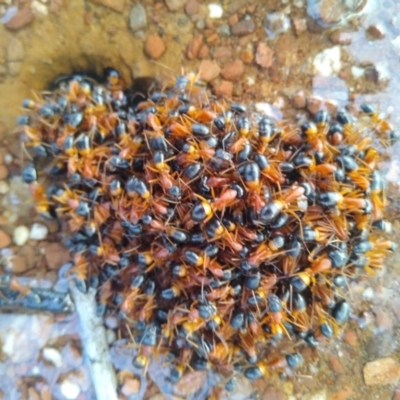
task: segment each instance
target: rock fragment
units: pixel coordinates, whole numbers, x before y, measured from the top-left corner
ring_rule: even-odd
[[[13,234],[13,238],[14,242],[17,246],[22,246],[28,241],[30,232],[29,233],[29,229],[25,226],[19,226],[14,230]]]
[[[135,32],[146,29],[147,25],[148,24],[146,11],[142,4],[138,3],[133,6],[131,10],[129,22],[129,25],[132,31]]]
[[[297,109],[301,109],[306,107],[306,96],[304,91],[302,90],[298,90],[292,95],[291,100],[292,106]]]
[[[263,68],[268,69],[266,68],[272,67],[271,66],[273,62],[274,51],[270,48],[264,43],[260,42],[257,47],[257,49],[255,57],[255,62]]]
[[[186,2],[186,0],[165,0],[165,3],[169,11],[177,11],[183,8]]]
[[[11,243],[11,239],[9,235],[5,232],[1,230],[0,231],[0,248],[3,248],[9,246]]]
[[[4,25],[9,29],[12,30],[18,30],[32,23],[35,18],[35,17],[32,11],[29,7],[24,7],[16,12]]]
[[[240,21],[231,27],[231,33],[236,36],[242,36],[247,35],[254,32],[255,30],[255,24],[253,20],[251,19],[247,19],[249,20],[244,20]]]
[[[61,243],[49,243],[45,246],[44,251],[45,257],[48,267],[53,270],[58,269],[63,265],[69,261],[70,259],[69,253],[65,246]]]
[[[382,26],[379,24],[372,24],[374,25],[370,25],[367,29],[367,33],[373,38],[376,39],[383,39],[385,36],[385,32],[383,26]]]
[[[188,0],[186,3],[185,7],[185,11],[188,16],[191,16],[199,12],[200,6],[199,2],[196,0]]]
[[[31,227],[29,238],[33,240],[42,240],[46,238],[48,233],[48,229],[45,225],[38,223],[33,223]]]
[[[334,33],[333,31],[329,37],[331,41],[335,44],[343,45],[347,45],[351,44],[352,40],[352,37],[350,33],[348,32],[343,31],[339,29],[340,30],[335,30]]]
[[[213,61],[205,59],[200,64],[199,68],[200,74],[200,78],[207,82],[209,82],[218,77],[221,71],[221,70],[217,63]]]
[[[392,384],[397,383],[400,379],[400,364],[394,359],[390,357],[378,359],[368,363],[364,366],[363,372],[366,385],[381,385]]]
[[[265,24],[265,29],[267,33],[268,37],[272,38],[272,39],[281,34],[287,31],[290,27],[290,20],[285,13],[281,12],[273,12],[266,15]]]
[[[219,97],[231,98],[233,93],[233,83],[229,81],[223,80],[219,83],[219,84],[214,87],[214,93]]]
[[[188,45],[186,53],[188,59],[191,60],[195,59],[198,55],[203,44],[203,35],[199,34],[194,37]]]
[[[307,31],[307,20],[304,18],[296,18],[292,20],[293,26],[296,35],[299,36],[303,33]]]
[[[341,51],[340,46],[334,46],[334,47],[326,49],[316,55],[313,61],[314,74],[324,76],[331,76],[338,73],[341,68]]]
[[[229,81],[238,81],[243,74],[245,70],[244,64],[243,63],[240,59],[236,59],[236,60],[226,66],[222,69],[221,74],[222,78]]]
[[[156,35],[150,35],[147,39],[145,45],[145,52],[147,56],[151,59],[156,60],[160,58],[166,50],[165,44],[164,43],[160,36]]]

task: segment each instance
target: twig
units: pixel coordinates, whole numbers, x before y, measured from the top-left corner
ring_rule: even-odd
[[[84,350],[88,361],[90,373],[97,400],[118,400],[117,391],[117,381],[115,372],[111,362],[111,358],[106,338],[106,335],[102,320],[96,314],[95,290],[91,289],[85,294],[79,291],[74,282],[70,281],[70,292],[73,299],[80,322],[81,328],[81,338]]]

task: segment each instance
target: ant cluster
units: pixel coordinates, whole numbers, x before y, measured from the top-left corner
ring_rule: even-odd
[[[147,368],[153,355],[162,355],[173,365],[171,379],[176,382],[188,367],[199,369],[214,368],[225,376],[240,368],[250,380],[265,376],[270,368],[297,368],[303,359],[299,353],[288,353],[278,362],[267,357],[271,344],[285,337],[296,338],[316,347],[323,337],[331,338],[350,317],[351,308],[345,297],[348,279],[376,274],[383,266],[385,258],[396,247],[378,231],[389,231],[391,225],[382,218],[386,203],[384,179],[378,169],[377,136],[391,144],[398,137],[390,124],[369,105],[362,105],[358,119],[342,110],[333,117],[322,110],[300,126],[282,122],[249,110],[245,105],[213,99],[193,74],[180,76],[140,101],[128,92],[118,71],[108,68],[104,86],[82,76],[66,77],[53,92],[44,92],[36,99],[22,102],[27,113],[19,118],[21,136],[34,161],[23,170],[23,178],[29,185],[39,213],[46,218],[59,218],[64,222],[67,246],[74,260],[73,272],[79,289],[96,288],[99,315],[117,311],[129,327],[138,350],[133,362],[136,367]],[[45,176],[40,180],[36,167],[41,158]]]

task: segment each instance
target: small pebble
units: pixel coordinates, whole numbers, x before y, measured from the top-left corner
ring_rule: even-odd
[[[222,80],[219,84],[215,86],[213,90],[216,96],[221,97],[231,98],[233,93],[233,83],[228,81]]]
[[[57,349],[49,347],[47,347],[43,349],[42,354],[44,359],[54,365],[56,368],[60,368],[63,364],[62,356],[60,352]]]
[[[137,4],[133,6],[131,10],[129,24],[132,31],[135,32],[146,28],[147,26],[147,17],[145,9],[142,4]]]
[[[28,228],[25,226],[19,226],[14,230],[13,237],[14,243],[18,246],[22,246],[28,241],[30,233]]]
[[[233,35],[238,36],[242,36],[247,35],[254,32],[255,28],[255,24],[253,20],[249,19],[250,20],[244,20],[240,21],[236,24],[231,27],[231,31]]]
[[[79,386],[75,383],[68,379],[66,379],[61,382],[60,387],[61,392],[64,397],[69,400],[76,400],[79,395],[81,390]]]
[[[223,9],[221,5],[220,4],[212,3],[208,5],[209,14],[209,18],[216,19],[218,19],[222,17],[223,13]]]
[[[145,52],[150,59],[156,60],[160,58],[166,50],[166,48],[164,43],[162,39],[157,35],[150,35],[147,39],[145,45]]]
[[[48,243],[44,249],[45,258],[47,263],[48,267],[53,270],[58,269],[63,265],[67,263],[70,259],[69,253],[66,247],[61,243]]]
[[[222,78],[229,81],[238,81],[243,74],[245,70],[244,64],[243,63],[240,59],[236,59],[235,61],[227,65],[222,69],[221,74]]]
[[[8,153],[4,155],[4,163],[8,165],[12,163],[13,161],[13,156],[10,154]]]
[[[384,28],[381,25],[377,24],[373,24],[375,25],[370,25],[367,29],[367,33],[375,39],[383,39],[385,36]]]
[[[25,272],[28,268],[27,258],[21,255],[14,255],[16,256],[12,256],[11,260],[12,272],[16,274],[20,274]]]
[[[7,182],[2,180],[1,182],[0,180],[0,194],[5,194],[9,192],[9,186]]]
[[[206,59],[201,62],[199,66],[200,78],[207,82],[209,82],[218,77],[221,71],[221,70],[217,63]]]
[[[140,387],[140,380],[135,378],[126,378],[124,381],[123,385],[121,388],[121,393],[126,396],[130,396],[139,391]]]
[[[297,109],[301,109],[306,107],[306,96],[304,91],[303,90],[299,90],[293,94],[291,100],[292,106]]]
[[[186,2],[186,0],[165,0],[166,5],[170,12],[171,11],[177,11],[183,8]]]
[[[39,223],[34,223],[31,227],[30,234],[29,238],[33,240],[42,240],[46,238],[48,233],[48,229],[47,226],[44,225]]]
[[[5,23],[4,24],[8,29],[13,30],[18,30],[28,25],[33,22],[35,16],[32,11],[29,7],[25,7],[20,9]]]
[[[363,372],[366,385],[384,385],[397,383],[400,379],[400,364],[394,359],[390,357],[387,357],[370,362],[365,365]]]
[[[256,53],[255,60],[256,64],[257,64],[263,68],[268,69],[266,68],[272,67],[271,66],[273,62],[274,51],[270,48],[264,43],[260,42],[257,47],[257,51]]]
[[[316,55],[313,61],[314,72],[316,75],[327,76],[331,76],[336,74],[340,71],[341,67],[341,51],[340,46],[334,46],[334,47],[326,49]]]
[[[4,165],[0,165],[0,180],[3,180],[7,178],[8,174],[8,170],[6,166]]]

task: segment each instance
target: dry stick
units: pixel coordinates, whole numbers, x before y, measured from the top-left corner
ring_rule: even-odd
[[[71,281],[69,286],[71,295],[75,304],[81,327],[81,338],[85,354],[89,364],[89,369],[97,400],[118,400],[117,391],[117,379],[112,363],[102,319],[96,315],[96,311],[95,290],[91,289],[85,294],[79,291],[74,282]]]

